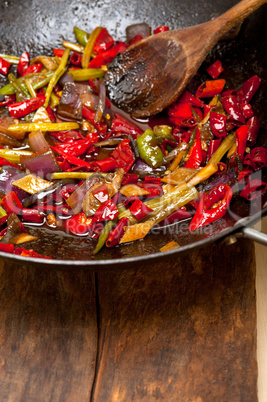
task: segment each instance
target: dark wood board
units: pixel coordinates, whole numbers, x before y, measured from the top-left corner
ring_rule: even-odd
[[[99,274],[100,337],[100,347],[97,374],[93,401],[152,401],[156,400],[177,401],[197,401],[244,402],[257,400],[256,325],[255,280],[255,265],[253,244],[246,241],[240,241],[230,246],[222,245],[214,245],[206,249],[193,251],[190,255],[146,267],[137,267],[136,271],[128,272]]]
[[[94,274],[80,270],[73,272],[46,272],[30,267],[19,267],[13,264],[2,263],[0,270],[0,400],[7,401],[130,401],[215,401],[248,402],[257,400],[256,324],[255,277],[255,260],[253,243],[241,239],[230,247],[223,244],[211,246],[207,249],[195,250],[190,254],[135,269]]]

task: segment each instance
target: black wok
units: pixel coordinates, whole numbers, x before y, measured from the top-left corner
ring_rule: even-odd
[[[32,57],[38,54],[52,54],[52,47],[60,47],[62,40],[74,40],[73,27],[75,25],[90,32],[95,27],[101,25],[106,27],[116,39],[124,38],[126,25],[145,21],[153,28],[162,25],[169,25],[171,29],[184,27],[204,22],[222,13],[238,2],[233,0],[213,0],[209,1],[197,0],[137,0],[129,2],[121,0],[80,1],[74,0],[7,0],[0,3],[0,53],[19,54],[28,49]],[[257,234],[247,226],[258,220],[267,213],[267,207],[263,205],[266,200],[249,205],[239,198],[235,198],[230,211],[224,218],[196,233],[187,232],[188,221],[161,229],[156,229],[143,240],[111,249],[104,249],[95,258],[91,259],[93,247],[87,239],[68,236],[55,230],[31,229],[36,232],[39,238],[33,249],[39,252],[57,258],[50,260],[40,260],[0,253],[1,258],[25,264],[30,263],[48,268],[71,269],[78,267],[94,270],[129,267],[147,261],[165,258],[170,255],[183,252],[189,252],[192,248],[206,246],[212,242],[221,240],[236,233],[254,238],[266,244],[267,241],[263,234]],[[266,132],[267,128],[266,107],[266,84],[267,76],[266,67],[267,5],[264,5],[244,22],[240,32],[236,39],[223,41],[218,44],[205,61],[200,71],[205,75],[205,67],[218,58],[222,61],[225,68],[224,77],[231,88],[237,87],[252,75],[257,74],[264,80],[253,101],[253,107],[261,122],[261,130],[257,144],[258,146],[267,145]],[[158,250],[171,240],[177,240],[181,248],[163,253]]]

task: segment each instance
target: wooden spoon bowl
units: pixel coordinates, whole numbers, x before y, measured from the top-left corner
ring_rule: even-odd
[[[136,117],[146,117],[158,113],[171,104],[183,91],[189,83],[208,54],[220,38],[234,26],[241,22],[262,5],[267,3],[267,0],[243,0],[218,18],[202,24],[191,27],[165,32],[151,36],[131,46],[124,52],[115,58],[106,75],[105,81],[110,100],[120,108]]]

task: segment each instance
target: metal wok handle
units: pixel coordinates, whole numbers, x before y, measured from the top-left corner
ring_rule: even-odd
[[[248,238],[259,243],[267,246],[267,234],[264,233],[260,231],[250,227],[245,227],[241,229],[241,235],[246,238]]]

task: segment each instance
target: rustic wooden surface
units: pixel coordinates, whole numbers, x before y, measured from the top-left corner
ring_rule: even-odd
[[[17,267],[11,264],[1,263],[0,276],[0,401],[154,401],[158,400],[179,401],[257,401],[256,325],[255,280],[255,260],[253,243],[240,239],[236,244],[229,246],[221,245],[195,251],[189,255],[148,266],[139,267],[131,271],[92,273],[80,271],[72,272],[45,272],[28,267]]]

